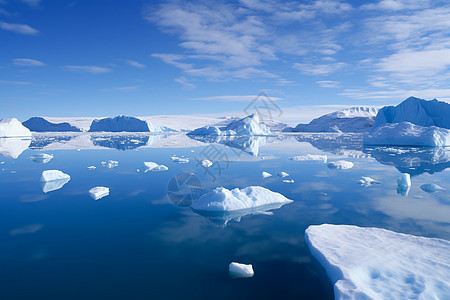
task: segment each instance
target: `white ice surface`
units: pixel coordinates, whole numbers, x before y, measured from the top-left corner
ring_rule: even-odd
[[[110,160],[106,162],[101,162],[102,166],[112,169],[111,168],[117,167],[119,163],[117,162],[119,161]]]
[[[253,277],[254,273],[253,269],[251,264],[243,264],[235,262],[233,262],[229,264],[229,276],[235,279],[240,278],[246,278]]]
[[[342,160],[338,160],[340,161],[331,162],[327,164],[328,168],[333,169],[349,169],[353,167],[354,165],[354,163],[348,161]]]
[[[450,293],[450,242],[446,240],[422,237],[399,233],[379,228],[368,228],[346,225],[334,225],[324,224],[317,226],[309,226],[305,233],[305,240],[313,255],[325,269],[330,280],[334,287],[335,299],[449,299]]]
[[[290,176],[289,175],[289,174],[283,171],[280,172],[276,174],[278,175],[278,176],[282,178]]]
[[[191,206],[193,210],[202,211],[234,211],[253,208],[278,203],[288,203],[293,202],[280,194],[259,186],[250,186],[242,189],[236,188],[231,190],[221,187],[219,187],[201,197]]]
[[[0,122],[0,138],[17,137],[30,137],[31,139],[31,132],[27,127],[23,126],[21,122],[14,118],[10,118],[12,119],[2,119]]]
[[[265,178],[271,177],[273,175],[267,172],[263,171],[262,173],[262,177]]]
[[[358,183],[362,184],[360,185],[362,186],[366,186],[364,187],[370,186],[374,184],[379,183],[379,182],[370,177],[364,176],[360,176],[362,177],[358,180]]]
[[[177,163],[189,163],[189,158],[181,157],[179,157],[175,155],[171,157],[172,161],[173,161]]]
[[[202,160],[201,165],[206,168],[207,168],[211,167],[213,163],[209,160],[205,159],[206,160]]]
[[[144,162],[144,166],[145,165],[147,169],[146,168],[145,172],[151,171],[155,172],[156,171],[164,171],[168,170],[168,167],[164,165],[160,165],[154,162]]]
[[[109,195],[109,188],[101,186],[96,187],[92,188],[89,191],[90,196],[95,200],[98,200],[104,197]]]
[[[70,179],[70,175],[66,174],[59,170],[46,170],[42,172],[41,179],[40,181],[43,182],[51,181],[56,180],[61,180]]]

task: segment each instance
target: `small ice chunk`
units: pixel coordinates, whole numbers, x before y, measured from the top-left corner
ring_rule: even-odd
[[[243,264],[235,262],[233,262],[229,264],[229,273],[230,277],[234,279],[241,278],[249,278],[254,276],[254,272],[251,264]]]
[[[153,162],[144,162],[144,165],[148,168],[144,171],[146,172],[151,171],[164,171],[168,170],[168,167],[164,165],[158,165],[157,163]]]
[[[366,186],[364,187],[370,186],[374,184],[380,183],[379,182],[370,177],[362,176],[361,175],[361,179],[357,180],[359,181],[357,182],[361,184],[361,186]]]
[[[102,166],[109,168],[113,168],[118,166],[118,161],[110,160],[107,162],[101,162]]]
[[[39,153],[30,157],[30,158],[33,162],[40,163],[47,163],[55,156],[47,154],[43,153]]]
[[[109,195],[109,188],[100,186],[90,189],[89,192],[90,196],[95,200],[98,200],[104,197]]]
[[[289,174],[285,172],[279,172],[277,175],[282,178],[289,176]]]
[[[202,160],[201,165],[206,168],[209,168],[213,163],[209,160],[205,159],[207,160]]]
[[[90,166],[86,168],[90,169],[88,170],[93,170],[97,168],[94,166]]]
[[[429,184],[424,184],[419,187],[424,191],[428,193],[433,193],[439,190],[446,190],[446,189],[436,184],[433,183]]]
[[[265,178],[271,177],[273,175],[267,172],[263,171],[262,173],[262,177]]]
[[[354,163],[348,161],[342,160],[338,160],[340,161],[332,162],[328,163],[328,168],[333,169],[340,169],[344,170],[345,169],[349,169],[353,167],[354,165]]]
[[[290,157],[289,159],[295,161],[321,161],[324,163],[328,162],[327,161],[327,155],[320,155],[306,154],[308,155]]]
[[[281,180],[285,183],[294,183],[294,180],[292,179],[288,180]]]
[[[70,181],[70,175],[66,174],[59,170],[45,170],[47,171],[43,171],[41,177],[41,182],[45,182],[57,180],[62,180],[69,179]]]
[[[189,158],[182,157],[178,157],[174,155],[174,156],[171,157],[172,161],[179,163],[189,163]]]
[[[411,186],[410,174],[406,173],[402,173],[401,175],[402,176],[398,178],[397,181],[398,186],[406,188]]]

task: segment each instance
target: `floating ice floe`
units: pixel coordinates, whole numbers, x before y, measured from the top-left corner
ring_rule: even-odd
[[[104,197],[109,195],[109,188],[100,186],[90,189],[89,192],[90,196],[95,200],[98,200]]]
[[[407,196],[409,192],[411,185],[410,174],[406,173],[402,173],[400,177],[397,180],[397,193],[403,196]]]
[[[272,174],[271,174],[267,172],[263,171],[262,173],[262,177],[265,178],[272,177]]]
[[[289,175],[289,174],[285,172],[282,171],[282,172],[277,173],[278,176],[282,178],[290,176]]]
[[[208,167],[212,166],[213,163],[209,160],[205,159],[207,160],[202,160],[201,165],[206,168],[210,168]]]
[[[119,162],[118,164],[118,161],[110,160],[107,162],[101,162],[102,166],[109,168],[113,168],[118,166]]]
[[[290,157],[289,159],[295,161],[321,161],[324,163],[328,162],[327,161],[327,155],[320,155],[306,154],[308,155]]]
[[[294,180],[292,179],[288,180],[281,180],[285,183],[294,183]]]
[[[258,207],[262,207],[268,205],[284,203],[283,204],[294,202],[291,200],[278,193],[273,192],[268,189],[258,186],[250,186],[242,189],[237,188],[230,190],[223,187],[219,187],[210,192],[205,194],[198,199],[191,207],[195,211],[213,211],[217,212],[232,211],[251,209]]]
[[[40,163],[47,163],[55,156],[47,154],[43,153],[39,153],[30,157],[30,158],[33,162]]]
[[[399,233],[379,228],[365,228],[347,225],[334,225],[325,224],[317,226],[309,226],[305,233],[305,240],[312,254],[324,268],[334,288],[335,299],[448,299],[450,294],[450,243],[446,240],[422,237]]]
[[[175,155],[171,157],[172,161],[179,163],[189,163],[189,158],[181,157],[179,157]]]
[[[354,165],[354,163],[348,161],[342,160],[338,160],[340,161],[332,162],[328,163],[327,166],[328,168],[333,169],[340,169],[344,170],[345,169],[349,169],[353,167]]]
[[[249,278],[254,276],[254,272],[251,264],[243,264],[235,262],[233,262],[229,264],[229,276],[234,279],[241,278]]]
[[[40,178],[42,188],[44,193],[60,189],[61,188],[69,181],[70,181],[70,175],[66,174],[61,171],[57,170],[47,170],[42,172],[41,179]]]
[[[93,170],[97,168],[94,166],[89,166],[87,167],[89,170]]]
[[[362,176],[361,177],[358,181],[358,184],[359,182],[361,186],[366,186],[364,187],[370,186],[374,184],[378,184],[379,182],[370,177]]]
[[[146,168],[145,172],[152,171],[154,172],[159,171],[164,171],[168,170],[168,167],[164,165],[158,165],[157,163],[151,162],[144,162],[144,166],[145,165],[147,169]]]
[[[0,138],[19,137],[24,137],[31,138],[31,134],[30,130],[21,124],[17,119],[13,118],[9,119],[2,119],[0,122]]]
[[[432,193],[436,192],[440,190],[446,190],[446,189],[436,184],[432,183],[430,184],[424,184],[419,187],[424,191],[428,193]]]

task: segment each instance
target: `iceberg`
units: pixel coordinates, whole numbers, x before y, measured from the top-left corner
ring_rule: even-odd
[[[233,262],[229,264],[229,273],[230,277],[234,279],[241,278],[249,278],[254,276],[254,272],[251,264],[243,264],[235,262]]]
[[[415,125],[409,122],[403,122],[399,123],[390,123],[378,126],[372,130],[368,136],[364,137],[364,145],[384,145],[407,146],[435,147],[446,146],[450,146],[450,130],[434,126],[426,127]]]
[[[405,189],[411,186],[410,174],[406,173],[402,173],[401,175],[402,176],[398,178],[397,181],[398,186]]]
[[[150,132],[147,122],[134,117],[127,116],[121,115],[122,116],[117,116],[113,118],[96,119],[92,121],[92,123],[90,127],[89,132],[145,132]]]
[[[284,180],[281,180],[285,183],[294,183],[294,180],[292,179],[288,180],[288,179]]]
[[[87,167],[89,170],[93,170],[97,168],[94,166],[89,166]]]
[[[19,137],[27,137],[31,138],[31,134],[30,130],[21,124],[17,119],[13,118],[9,119],[2,119],[0,122],[0,138]]]
[[[271,174],[267,172],[263,171],[262,173],[262,177],[265,178],[272,177],[272,174]]]
[[[250,186],[242,189],[237,188],[230,190],[223,187],[219,187],[210,192],[205,194],[198,199],[191,207],[195,211],[204,211],[223,212],[236,211],[256,208],[274,204],[285,204],[294,202],[280,194],[259,186]]]
[[[179,157],[175,155],[171,157],[172,161],[178,163],[189,163],[189,158],[181,157]]]
[[[368,132],[372,128],[378,109],[373,107],[353,107],[351,108],[344,109],[328,114],[327,114],[313,120],[308,124],[299,124],[294,128],[287,128],[283,131],[288,132],[353,132],[357,133]]]
[[[282,172],[277,173],[278,176],[282,178],[290,176],[289,175],[289,174],[285,172],[282,171]]]
[[[205,126],[196,129],[186,134],[189,135],[204,135],[213,136],[217,136],[221,135],[221,131],[218,127],[214,126]]]
[[[327,161],[327,155],[320,155],[306,154],[308,155],[299,156],[289,157],[290,160],[297,161],[321,161],[324,163],[328,162]]]
[[[40,178],[42,188],[44,193],[60,189],[61,188],[69,181],[70,181],[70,175],[66,174],[61,171],[57,170],[46,170],[42,172],[41,179]]]
[[[39,163],[47,163],[55,156],[43,153],[38,153],[34,155],[29,158],[34,162]]]
[[[358,181],[361,185],[362,186],[366,187],[370,186],[374,184],[378,184],[379,182],[370,177],[362,176],[361,177]]]
[[[14,159],[16,159],[26,150],[27,150],[31,143],[31,139],[23,138],[0,138],[0,154],[5,157],[10,157]]]
[[[448,299],[450,292],[450,242],[442,239],[421,237],[399,233],[379,228],[366,228],[348,225],[336,225],[325,224],[317,226],[309,226],[305,233],[305,241],[312,254],[324,268],[334,288],[335,299]]]
[[[66,122],[60,123],[54,123],[50,122],[44,118],[42,117],[33,117],[22,123],[23,125],[31,131],[36,132],[81,132],[81,131],[78,127],[73,126]]]
[[[436,192],[440,190],[446,190],[446,189],[436,184],[432,183],[430,184],[424,184],[419,187],[424,191],[428,193],[432,193]]]
[[[119,163],[117,162],[119,161],[110,160],[107,162],[101,162],[102,166],[112,169],[111,168],[117,167]]]
[[[338,160],[340,161],[332,162],[328,163],[327,166],[328,168],[333,169],[341,169],[343,170],[352,168],[354,165],[354,163],[348,161],[342,160]]]
[[[151,162],[144,162],[144,166],[145,165],[147,169],[146,168],[145,172],[152,171],[164,171],[168,170],[168,167],[164,165],[158,165],[157,163]]]
[[[100,186],[90,189],[89,192],[90,196],[95,200],[98,200],[104,197],[109,195],[109,188],[101,186]]]
[[[208,168],[212,166],[213,163],[209,160],[205,159],[206,160],[202,160],[201,164],[204,168]]]

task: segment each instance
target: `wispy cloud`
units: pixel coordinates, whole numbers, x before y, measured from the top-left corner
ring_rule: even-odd
[[[221,96],[214,96],[206,97],[192,98],[189,100],[202,101],[213,101],[234,102],[250,102],[254,100],[259,96],[257,95],[225,95]],[[279,101],[283,99],[281,98],[275,97],[271,97],[269,98],[273,101]]]
[[[4,84],[21,85],[28,85],[32,84],[32,82],[26,81],[18,81],[4,80],[0,80],[0,84]]]
[[[293,66],[296,70],[297,69],[306,75],[328,75],[333,73],[345,67],[348,64],[341,62],[337,63],[329,64],[312,64],[294,63]]]
[[[129,91],[133,91],[138,89],[138,86],[123,86],[121,87],[117,87],[105,89],[104,89],[99,90],[105,92],[120,91],[125,91],[123,92]]]
[[[316,82],[320,87],[327,88],[336,88],[340,87],[340,83],[337,81],[316,81]]]
[[[2,28],[4,30],[10,31],[15,33],[27,35],[36,35],[40,33],[39,31],[33,28],[28,25],[24,24],[18,24],[12,23],[0,22],[0,28]]]
[[[440,100],[450,101],[450,89],[445,89],[432,88],[428,89],[409,89],[381,90],[373,91],[361,89],[347,89],[338,94],[351,98],[356,99],[381,100],[386,101],[384,100],[394,101],[394,102],[403,100],[411,96],[414,96],[426,99],[432,99],[436,98]]]
[[[29,66],[33,67],[38,66],[45,66],[47,65],[43,62],[36,60],[32,59],[20,58],[16,58],[18,59],[13,59],[12,63],[19,66]]]
[[[396,11],[402,10],[417,9],[426,8],[430,6],[430,1],[426,0],[382,0],[376,3],[370,3],[362,5],[361,9],[375,10],[379,10]]]
[[[131,66],[139,68],[144,68],[145,66],[145,65],[133,60],[125,60],[126,63]]]
[[[174,81],[181,84],[183,88],[183,89],[190,90],[194,89],[195,87],[195,85],[189,82],[188,81],[184,76],[180,76],[182,77],[175,78]]]
[[[88,73],[97,74],[107,73],[112,71],[112,69],[110,68],[95,66],[86,66],[72,65],[68,65],[63,68],[69,71],[80,72],[84,72]]]

